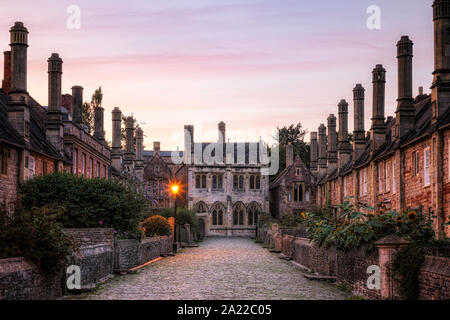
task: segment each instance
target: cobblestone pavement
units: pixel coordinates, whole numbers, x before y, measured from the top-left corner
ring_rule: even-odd
[[[253,300],[264,299],[347,299],[348,294],[329,284],[305,279],[302,272],[289,262],[279,259],[276,254],[271,253],[253,240],[244,238],[209,238],[200,243],[199,247],[182,249],[176,256],[165,258],[139,270],[135,273],[117,277],[104,284],[96,291],[87,295],[85,299],[193,299],[204,300],[217,299],[222,300],[245,299]]]

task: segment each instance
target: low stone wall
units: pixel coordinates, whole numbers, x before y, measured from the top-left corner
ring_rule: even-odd
[[[114,271],[127,271],[132,268],[161,256],[172,252],[172,237],[159,237],[145,239],[141,242],[136,240],[122,240],[114,241],[114,231],[110,229],[66,229],[65,231],[73,236],[78,245],[78,250],[71,257],[67,257],[64,268],[55,276],[50,277],[42,274],[36,265],[27,261],[23,258],[0,259],[0,300],[5,299],[55,299],[66,294],[66,276],[65,271],[68,265],[78,265],[81,270],[81,289],[92,289],[99,283],[113,276]]]
[[[391,263],[386,260],[386,251],[380,256],[379,252],[384,249],[380,249],[368,253],[363,249],[355,249],[344,252],[333,248],[322,248],[312,243],[306,238],[296,235],[303,235],[304,230],[288,229],[281,229],[275,224],[270,228],[258,229],[257,239],[268,245],[276,248],[302,266],[319,275],[335,276],[337,283],[343,284],[352,291],[353,295],[369,299],[380,299],[387,296],[391,290],[382,284],[395,282],[390,277],[388,272],[383,273],[386,269],[386,263]],[[420,285],[419,299],[424,300],[450,300],[450,258],[437,256],[426,256],[425,261],[421,268],[419,279]],[[366,284],[369,277],[368,266],[380,266],[381,272],[381,290],[369,289]],[[393,252],[387,256],[393,257]]]
[[[62,296],[63,292],[61,280],[62,274],[55,276],[47,276],[40,273],[36,265],[27,261],[23,258],[18,258],[0,259],[0,300],[4,299],[13,300],[36,300],[55,299]]]
[[[419,277],[419,287],[420,289],[419,298],[423,300],[450,300],[450,258],[446,257],[426,256]]]
[[[172,252],[172,238],[165,236],[163,237],[148,238],[141,241],[135,240],[116,240],[115,244],[114,261],[114,272],[123,272],[135,267],[141,265],[162,255],[168,254]]]

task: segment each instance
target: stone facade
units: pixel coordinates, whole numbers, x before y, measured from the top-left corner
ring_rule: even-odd
[[[218,126],[219,138],[217,143],[194,143],[193,136],[194,126],[185,126],[185,141],[184,162],[187,166],[187,198],[189,207],[195,209],[200,220],[201,233],[206,235],[229,236],[254,236],[255,232],[258,213],[269,211],[269,176],[262,174],[267,166],[261,162],[261,153],[265,147],[265,143],[225,143],[225,125],[222,121]]]

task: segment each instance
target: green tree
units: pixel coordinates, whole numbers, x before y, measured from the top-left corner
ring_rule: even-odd
[[[298,155],[307,166],[309,166],[310,160],[310,150],[309,143],[305,142],[304,139],[308,131],[302,128],[301,122],[296,124],[292,124],[289,126],[285,126],[281,128],[277,126],[277,132],[274,137],[279,143],[279,170],[277,175],[271,176],[272,182],[278,175],[278,174],[286,168],[286,144],[291,143],[294,148],[294,156]]]
[[[84,102],[86,103],[83,104],[82,111],[83,121],[86,125],[88,127],[88,131],[91,135],[92,134],[94,129],[94,114],[95,108],[100,107],[101,107],[103,98],[103,94],[102,92],[101,85],[93,94],[91,99],[91,103]]]

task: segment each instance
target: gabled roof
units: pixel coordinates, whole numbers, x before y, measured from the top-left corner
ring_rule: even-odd
[[[302,176],[307,175],[309,179],[315,179],[314,174],[313,176],[309,168],[307,167],[299,156],[296,156],[296,157],[292,165],[289,166],[282,170],[276,179],[270,184],[269,189],[273,189],[279,187],[288,174],[293,170],[300,167],[302,172]]]

